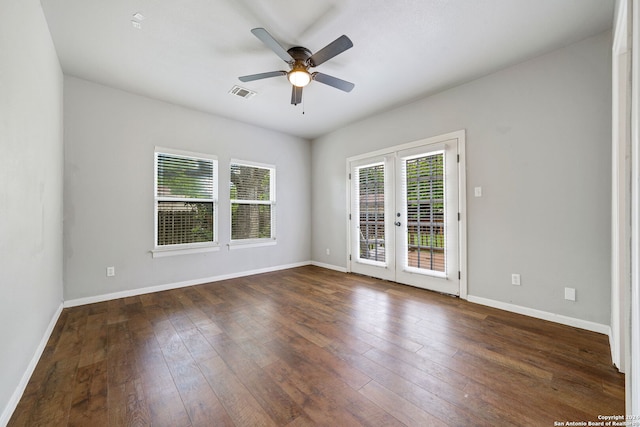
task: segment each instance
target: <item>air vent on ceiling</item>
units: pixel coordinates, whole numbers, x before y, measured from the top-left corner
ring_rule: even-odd
[[[229,92],[229,93],[243,98],[248,99],[256,95],[256,92],[250,90],[236,85],[234,85],[230,91]]]

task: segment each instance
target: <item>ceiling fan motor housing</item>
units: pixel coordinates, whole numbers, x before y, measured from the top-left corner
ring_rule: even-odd
[[[286,50],[293,59],[293,66],[299,65],[303,65],[307,68],[309,66],[308,59],[311,57],[312,53],[308,48],[296,46]]]

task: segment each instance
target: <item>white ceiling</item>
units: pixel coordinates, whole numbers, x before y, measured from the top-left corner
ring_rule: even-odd
[[[356,120],[459,84],[611,28],[613,17],[613,0],[205,0],[41,0],[63,70],[67,74],[146,96],[306,138],[314,138]],[[237,76],[288,69],[287,65],[249,31],[255,27],[264,27],[286,48],[303,45],[314,53],[344,33],[353,41],[354,47],[314,69],[354,83],[356,87],[349,94],[314,81],[304,89],[303,105],[290,105],[291,87],[285,76],[241,84]],[[244,99],[227,93],[236,84],[257,92],[252,99]],[[131,22],[137,11],[145,16],[140,29],[135,29]]]

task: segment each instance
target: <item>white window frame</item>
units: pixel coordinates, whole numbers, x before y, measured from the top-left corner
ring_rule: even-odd
[[[229,249],[236,249],[256,247],[276,245],[277,241],[276,236],[276,167],[273,165],[250,161],[234,159],[231,159],[229,170],[229,189],[231,185],[231,171],[233,165],[254,167],[270,170],[270,201],[255,201],[230,199],[229,210],[229,232],[230,240]],[[233,205],[238,203],[245,204],[262,204],[271,206],[271,237],[254,239],[232,239],[232,211]]]
[[[217,156],[203,153],[199,153],[156,146],[154,150],[154,250],[151,250],[153,258],[216,251],[220,250],[218,239],[218,163]],[[211,199],[193,199],[199,202],[209,202],[213,203],[213,240],[209,242],[190,243],[158,246],[158,204],[162,201],[187,201],[192,199],[183,199],[163,197],[158,196],[158,154],[174,155],[172,156],[211,161],[213,165],[213,193]]]

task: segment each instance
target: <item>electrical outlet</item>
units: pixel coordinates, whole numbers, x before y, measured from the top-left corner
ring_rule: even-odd
[[[521,284],[521,279],[520,274],[512,274],[511,277],[511,284],[514,285],[520,286]]]
[[[330,249],[328,248],[326,248],[326,255],[330,255]]]
[[[564,295],[565,300],[574,301],[576,301],[576,290],[575,288],[571,288],[565,287],[564,289],[565,293],[565,297]]]
[[[482,187],[475,187],[474,189],[474,193],[475,197],[482,197]]]
[[[111,266],[106,268],[106,273],[107,277],[111,277],[115,276],[115,267]]]

